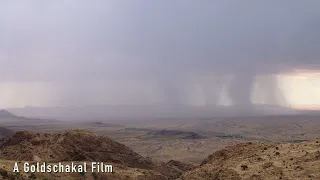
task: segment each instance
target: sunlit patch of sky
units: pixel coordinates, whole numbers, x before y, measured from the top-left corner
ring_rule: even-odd
[[[279,79],[281,83],[280,82],[281,87],[285,93],[284,93],[290,103],[293,107],[300,108],[308,108],[309,106],[314,108],[318,106],[320,110],[320,73],[299,73],[295,75],[291,74],[292,75],[281,75]]]
[[[59,97],[57,97],[58,92],[63,90],[58,84],[38,82],[4,82],[0,84],[0,108],[5,108],[31,106],[43,107],[60,106],[69,105],[67,104],[59,104]],[[141,103],[158,103],[161,98],[157,92],[157,88],[150,84],[127,82],[120,83],[115,81],[113,85],[109,84],[101,84],[88,88],[90,91],[83,92],[85,97],[87,95],[90,100],[87,104],[108,104],[108,102],[117,102],[117,104],[125,104],[130,102],[134,104]],[[291,107],[301,109],[320,109],[320,73],[316,72],[308,73],[304,72],[304,73],[278,75],[279,88]],[[185,103],[191,105],[204,106],[204,98],[201,94],[201,88],[195,83],[189,85],[186,91],[184,91],[189,98]],[[221,105],[230,105],[230,100],[225,92],[221,92]],[[82,101],[72,100],[78,105],[88,105]],[[93,98],[90,93],[96,94],[98,98]],[[100,96],[104,94],[106,96]]]

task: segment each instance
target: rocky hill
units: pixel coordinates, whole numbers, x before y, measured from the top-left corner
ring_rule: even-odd
[[[172,180],[176,179],[183,180],[266,180],[281,179],[285,180],[320,179],[320,141],[281,144],[277,143],[256,142],[254,143],[249,142],[230,146],[214,153],[204,160],[200,166],[196,167],[177,161],[172,160],[166,163],[153,161],[140,155],[129,148],[104,136],[100,136],[90,132],[82,130],[75,130],[61,133],[44,134],[28,132],[18,132],[9,137],[3,138],[0,142],[0,164],[5,165],[0,168],[0,177],[12,175],[12,162],[17,161],[44,161],[48,162],[87,161],[92,161],[105,162],[114,165],[114,173],[108,174],[90,174],[86,175],[86,179],[95,179],[128,180],[132,179],[141,180]],[[56,179],[78,179],[84,175],[72,176],[67,174],[57,177],[50,173],[37,178]],[[28,179],[29,175],[23,178]]]
[[[105,162],[112,164],[117,167],[116,174],[109,175],[108,179],[134,179],[175,179],[182,175],[185,172],[192,169],[192,167],[179,162],[157,163],[147,158],[143,157],[124,145],[107,138],[109,137],[100,136],[90,132],[82,130],[75,130],[61,133],[43,133],[45,134],[28,132],[29,131],[18,132],[11,136],[1,140],[0,145],[0,160],[25,161],[64,162],[71,161]]]
[[[201,180],[205,179],[212,180],[270,180],[276,179],[289,180],[314,179],[320,179],[320,170],[319,172],[320,164],[320,144],[318,140],[314,142],[294,143],[281,144],[265,143],[247,143],[231,146],[214,153],[204,160],[200,167],[184,174],[179,180]]]
[[[1,142],[0,153],[0,158],[9,160],[32,161],[46,161],[50,162],[55,161],[102,161],[119,163],[129,167],[140,168],[149,168],[153,166],[153,162],[136,153],[127,147],[108,138],[91,133],[87,131],[82,131],[71,131],[63,133],[45,134],[27,132],[27,131],[17,133]]]
[[[0,138],[1,138],[7,137],[12,135],[16,132],[12,130],[4,127],[0,127]]]

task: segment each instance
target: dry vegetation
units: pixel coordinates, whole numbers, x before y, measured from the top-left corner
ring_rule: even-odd
[[[249,180],[253,179],[266,180],[273,180],[277,179],[290,180],[294,179],[298,180],[307,179],[320,179],[320,173],[319,169],[320,165],[320,151],[319,153],[320,144],[317,140],[313,142],[277,144],[273,143],[245,143],[227,147],[227,148],[216,152],[211,155],[197,168],[184,174],[179,180],[195,180],[210,179],[214,180],[218,179],[233,180],[243,180],[241,179]]]
[[[97,135],[94,133],[82,130],[75,130],[62,133],[33,133],[26,131],[18,132],[13,135],[1,140],[0,147],[0,157],[2,160],[3,168],[2,166],[3,175],[0,168],[0,175],[4,177],[23,178],[30,178],[30,174],[17,174],[11,173],[15,161],[23,161],[33,162],[37,161],[52,162],[62,162],[67,163],[67,161],[83,162],[86,161],[105,162],[114,166],[114,173],[102,174],[87,174],[88,178],[105,179],[106,177],[109,179],[146,179],[144,180],[153,179],[151,180],[175,179],[182,175],[182,173],[192,169],[193,165],[188,165],[175,161],[171,161],[167,163],[156,163],[149,159],[141,156],[127,147],[106,137]],[[47,174],[34,174],[31,176],[45,176],[45,178],[54,179],[58,176],[72,178],[77,179],[84,176],[83,174],[69,174],[59,175],[52,173]]]
[[[1,140],[0,151],[1,163],[0,170],[0,176],[5,179],[100,179],[123,180],[135,179],[138,180],[168,180],[172,179],[187,180],[219,179],[223,180],[280,179],[288,180],[295,179],[320,179],[320,173],[319,169],[320,165],[320,145],[319,141],[296,143],[278,143],[256,142],[243,143],[227,147],[214,153],[208,157],[197,167],[173,160],[167,163],[155,162],[136,153],[129,148],[106,137],[82,130],[76,130],[60,133],[44,133],[18,132]],[[40,173],[12,173],[12,168],[15,161],[27,161],[31,162],[40,161],[52,162],[83,161],[99,161],[114,165],[114,173],[86,173],[62,174],[48,173],[44,174]]]
[[[211,179],[216,180],[233,179],[237,180],[264,179],[298,179],[320,179],[319,171],[320,165],[320,144],[317,140],[320,130],[320,123],[317,117],[260,117],[241,119],[190,120],[164,121],[151,123],[141,122],[134,125],[118,125],[113,122],[75,123],[59,123],[31,121],[27,126],[24,118],[19,118],[9,124],[5,123],[5,128],[0,128],[0,135],[2,139],[0,143],[0,176],[13,179],[31,179],[35,176],[39,179],[114,179],[165,180],[177,179],[184,180]],[[102,161],[114,165],[115,173],[109,174],[11,174],[13,163],[17,161],[45,161],[49,162],[68,161]],[[33,133],[26,131],[15,133],[11,129],[17,131],[24,129],[33,131]],[[83,130],[67,130],[77,128]]]

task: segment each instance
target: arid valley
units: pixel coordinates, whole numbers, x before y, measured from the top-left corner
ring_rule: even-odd
[[[28,178],[30,174],[18,176],[11,172],[14,161],[35,161],[35,156],[39,160],[47,162],[72,161],[102,161],[114,164],[114,174],[98,174],[93,176],[89,173],[83,175],[67,174],[67,178],[84,178],[133,179],[227,179],[293,179],[298,176],[302,179],[319,179],[320,175],[317,170],[320,157],[318,140],[320,131],[320,116],[315,114],[236,117],[192,119],[173,119],[129,121],[122,120],[86,121],[81,122],[52,120],[18,117],[4,110],[1,113],[1,131],[3,138],[0,150],[0,157],[5,165],[3,169],[16,178]],[[53,179],[58,178],[53,174],[43,174],[35,173],[35,178],[42,178]]]

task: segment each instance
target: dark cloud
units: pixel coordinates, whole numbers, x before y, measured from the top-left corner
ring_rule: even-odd
[[[189,0],[165,1],[149,1],[145,0],[135,1],[105,1],[101,0],[91,1],[57,1],[47,2],[34,0],[26,2],[1,1],[0,6],[0,75],[2,81],[53,81],[65,84],[68,98],[71,93],[75,97],[90,93],[86,91],[77,94],[79,87],[92,81],[107,81],[111,79],[122,79],[140,81],[156,81],[161,87],[170,104],[181,103],[180,93],[184,87],[179,83],[183,79],[190,76],[204,75],[208,73],[214,74],[215,78],[229,75],[234,78],[228,81],[222,78],[218,81],[214,80],[212,87],[205,88],[208,104],[215,104],[222,90],[226,85],[228,93],[234,104],[251,104],[250,97],[254,81],[257,75],[289,72],[295,69],[319,69],[320,25],[320,1],[315,0],[303,1],[298,0],[264,1],[245,0],[241,1],[195,1]],[[279,93],[275,80],[270,80],[270,92],[274,92],[269,99],[274,99]]]

